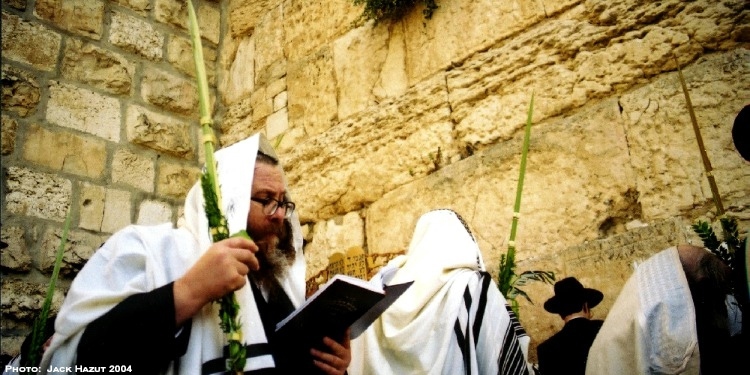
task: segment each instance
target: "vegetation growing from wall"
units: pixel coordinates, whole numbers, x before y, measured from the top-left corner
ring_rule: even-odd
[[[438,7],[435,0],[353,0],[355,5],[360,5],[364,4],[364,10],[360,18],[367,20],[374,20],[376,23],[388,19],[395,20],[400,18],[408,11],[414,7],[418,3],[423,3],[425,7],[422,12],[426,20],[431,18],[433,13]]]

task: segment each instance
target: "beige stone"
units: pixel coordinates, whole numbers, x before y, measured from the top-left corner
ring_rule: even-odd
[[[102,186],[84,182],[78,185],[80,190],[79,199],[79,213],[80,217],[78,225],[79,228],[95,231],[101,231],[102,227],[102,222],[104,217],[106,188]]]
[[[273,139],[278,136],[281,135],[288,130],[288,114],[285,107],[267,117],[266,122],[266,135],[269,139]]]
[[[113,189],[106,189],[105,193],[104,208],[103,216],[101,226],[101,231],[107,233],[113,233],[131,224],[132,207],[131,200],[132,194],[128,191]]]
[[[70,39],[67,41],[61,68],[61,74],[67,79],[88,84],[114,94],[129,94],[133,81],[133,77],[135,70],[135,64],[129,61],[123,56],[82,41],[77,39]]]
[[[285,109],[287,107],[288,99],[288,93],[285,91],[278,94],[279,95],[272,96],[273,100],[273,111],[277,111],[281,109]],[[267,95],[271,95],[271,93],[267,91]]]
[[[285,54],[292,64],[297,64],[307,59],[313,54],[320,53],[319,48],[329,44],[348,30],[361,13],[361,8],[354,5],[351,0],[332,0],[328,1],[306,0],[292,2],[283,7],[284,12]]]
[[[8,269],[14,272],[28,272],[31,270],[32,262],[24,237],[24,229],[20,226],[8,226],[7,224],[2,227],[0,237],[8,246],[0,251],[0,264],[3,268]]]
[[[228,19],[230,27],[230,32],[232,36],[237,38],[251,35],[262,17],[274,8],[279,7],[279,1],[267,0],[246,1],[244,0],[234,0],[230,2]]]
[[[155,170],[154,162],[146,155],[134,153],[126,149],[119,149],[114,154],[111,167],[112,169],[112,182],[119,183],[134,187],[143,191],[150,192],[154,192]]]
[[[3,332],[14,324],[25,323],[27,329],[36,317],[44,302],[49,283],[40,283],[24,281],[3,277],[0,288],[3,298],[1,302],[4,315],[2,324]],[[52,301],[50,314],[56,314],[63,302],[65,290],[56,283]]]
[[[253,121],[255,122],[263,120],[273,112],[273,98],[268,96],[263,88],[259,88],[254,91],[251,95],[251,105],[253,109],[252,116]]]
[[[171,208],[167,203],[151,200],[146,200],[141,203],[139,208],[138,217],[135,224],[142,225],[153,225],[162,224],[168,222],[172,222],[172,217],[173,213]]]
[[[25,71],[3,64],[2,67],[2,110],[15,113],[22,117],[26,117],[36,112],[36,109],[41,97],[41,91],[38,82],[32,75]]]
[[[1,128],[0,143],[1,145],[0,150],[0,154],[4,156],[10,155],[14,152],[16,143],[16,137],[18,126],[18,122],[14,119],[2,113],[1,125],[0,130]]]
[[[353,247],[363,248],[364,244],[364,230],[365,222],[360,216],[358,212],[355,211],[338,218],[318,222],[314,227],[312,233],[312,240],[306,247],[306,253],[312,254],[316,257],[305,257],[308,262],[307,273],[307,278],[319,272],[327,266],[328,261],[328,257],[335,253],[343,253]]]
[[[4,2],[6,4],[11,7],[22,11],[26,9],[26,1],[24,0],[9,0]]]
[[[217,45],[219,41],[220,23],[220,12],[214,5],[202,2],[198,4],[194,3],[201,39],[205,39]],[[158,21],[179,27],[184,30],[188,30],[188,10],[185,2],[174,0],[156,0],[155,5],[155,16]]]
[[[144,20],[137,18],[118,12],[113,12],[112,15],[109,37],[109,42],[116,46],[137,54],[153,61],[157,61],[162,58],[162,51],[164,40],[163,35],[152,25]]]
[[[241,98],[248,96],[252,93],[255,87],[254,83],[255,79],[254,76],[255,72],[254,64],[255,46],[253,38],[245,38],[240,41],[237,49],[236,56],[230,68],[226,78],[220,90],[224,105],[231,105],[237,102]]]
[[[167,61],[175,67],[178,71],[183,73],[192,77],[196,77],[196,71],[193,53],[193,49],[190,39],[172,35],[167,44]],[[215,85],[216,81],[216,66],[217,54],[215,49],[204,45],[202,49],[206,74],[209,85]]]
[[[194,147],[191,139],[189,125],[183,121],[155,112],[146,109],[142,107],[132,105],[128,108],[126,124],[128,140],[135,144],[175,156],[190,160],[194,157]]]
[[[53,131],[32,123],[28,128],[23,145],[23,156],[26,160],[53,170],[94,178],[98,178],[103,175],[107,161],[106,141],[94,138],[81,136],[67,131]]]
[[[70,230],[68,234],[63,252],[63,260],[60,266],[59,274],[59,278],[75,276],[106,239],[102,236],[80,231]],[[38,261],[40,271],[46,275],[51,275],[54,269],[54,265],[58,250],[61,244],[63,227],[47,228],[43,236],[40,247],[40,258]]]
[[[116,3],[123,6],[131,9],[143,16],[147,16],[152,8],[149,0],[115,0]]]
[[[44,26],[27,21],[17,16],[2,11],[2,50],[4,59],[8,59],[31,65],[35,68],[49,72],[55,68],[58,54],[60,49],[62,37],[54,31]],[[34,47],[29,49],[28,41],[34,40]]]
[[[262,21],[255,29],[253,34],[254,44],[254,58],[253,63],[257,72],[255,77],[257,85],[263,85],[267,84],[268,80],[261,80],[265,77],[276,78],[265,72],[271,70],[275,62],[285,60],[283,45],[284,36],[283,17],[282,5],[272,9],[262,17]]]
[[[61,222],[65,219],[71,202],[72,190],[72,185],[71,181],[54,175],[37,172],[23,167],[9,166],[6,173],[5,208],[7,213],[33,217]]]
[[[120,105],[118,100],[92,91],[54,81],[50,81],[49,98],[47,105],[46,119],[54,124],[88,133],[107,140],[117,142],[120,138],[120,128],[121,124]]]
[[[302,127],[309,136],[315,136],[327,130],[337,122],[337,96],[333,66],[333,58],[331,50],[324,50],[307,60],[290,65],[287,78],[288,96],[288,106],[290,127]]]
[[[191,187],[200,180],[201,171],[199,167],[189,167],[172,163],[164,162],[159,164],[157,180],[157,193],[164,196],[179,199],[184,199]]]
[[[103,1],[99,0],[40,0],[35,3],[34,14],[38,17],[53,23],[57,26],[77,34],[93,39],[98,40],[101,38],[104,19],[105,6]]]
[[[198,102],[197,86],[194,82],[160,70],[152,68],[147,68],[144,73],[141,82],[141,96],[146,102],[178,114],[186,115],[197,114]]]

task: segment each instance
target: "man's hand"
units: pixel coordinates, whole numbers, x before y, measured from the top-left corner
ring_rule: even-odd
[[[216,243],[210,246],[194,265],[180,278],[174,282],[175,314],[178,327],[193,316],[205,305],[243,287],[247,280],[246,276],[251,270],[255,271],[259,269],[259,264],[255,254],[259,249],[253,241],[239,237],[233,237]]]
[[[328,348],[328,352],[324,352],[316,349],[311,349],[311,354],[313,357],[315,365],[324,372],[329,375],[344,375],[351,361],[350,336],[350,331],[348,328],[342,339],[341,343],[337,342],[329,337],[324,337],[323,342]]]

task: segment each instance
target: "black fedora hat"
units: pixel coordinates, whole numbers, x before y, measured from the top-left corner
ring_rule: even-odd
[[[595,289],[590,288],[586,288],[574,277],[568,277],[557,282],[554,286],[555,295],[549,299],[544,304],[544,309],[549,312],[558,314],[562,312],[574,312],[578,311],[584,303],[588,303],[588,307],[592,308],[599,304],[603,298],[603,293]]]

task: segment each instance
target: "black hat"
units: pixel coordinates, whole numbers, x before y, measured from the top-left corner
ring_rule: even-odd
[[[557,282],[554,286],[555,295],[549,299],[544,304],[544,309],[549,312],[557,314],[571,312],[575,312],[579,311],[584,303],[588,303],[588,307],[592,308],[599,304],[603,298],[603,293],[595,289],[588,288],[584,288],[582,284],[574,277],[568,277]]]
[[[750,161],[750,104],[748,104],[739,112],[735,119],[732,130],[732,135],[734,144],[737,150],[744,159]]]

